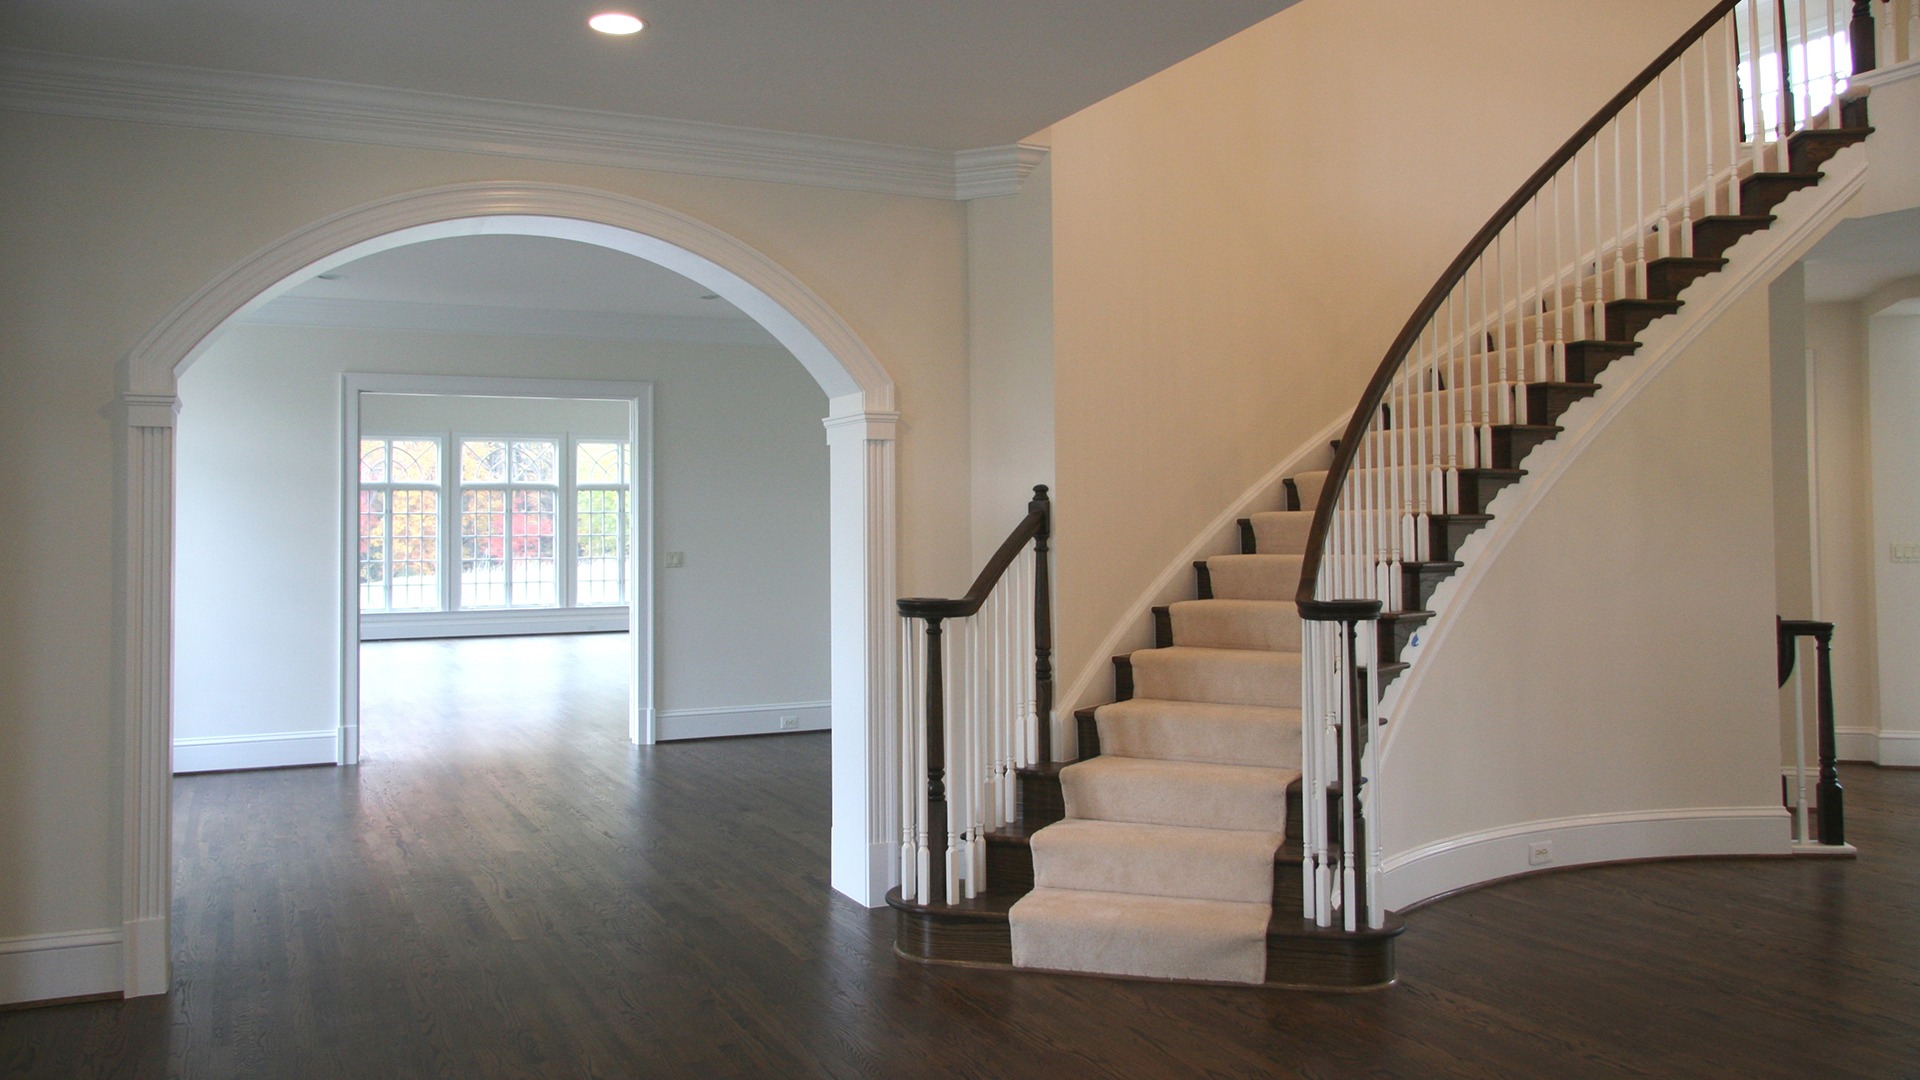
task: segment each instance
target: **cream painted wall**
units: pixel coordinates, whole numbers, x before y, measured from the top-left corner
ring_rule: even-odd
[[[969,374],[972,468],[972,566],[979,568],[1024,515],[1033,485],[1054,483],[1052,169],[1044,159],[1023,183],[1018,195],[974,200],[968,204]]]
[[[1602,5],[1473,0],[1439,4],[1347,0],[1301,4],[1052,128],[1059,570],[1057,639],[1063,684],[1107,662],[1091,653],[1136,596],[1232,500],[1351,404],[1408,313],[1463,243],[1544,158],[1627,80],[1711,6],[1703,0],[1620,0]]]
[[[965,579],[969,547],[964,208],[954,203],[804,187],[220,132],[0,112],[0,366],[0,450],[10,455],[0,542],[22,568],[0,588],[0,816],[0,940],[39,933],[118,928],[120,913],[119,612],[113,591],[121,525],[115,479],[125,427],[116,409],[123,359],[138,340],[195,290],[278,238],[337,211],[403,192],[464,181],[541,181],[595,188],[663,204],[733,234],[790,271],[844,318],[891,373],[903,413],[899,463],[901,587],[935,593]]]
[[[1752,289],[1679,356],[1574,461],[1507,545],[1447,631],[1420,655],[1427,674],[1417,699],[1390,727],[1383,770],[1387,859],[1450,840],[1599,815],[1702,811],[1705,818],[1736,812],[1766,831],[1779,801],[1772,587],[1773,535],[1762,526],[1773,515],[1766,292]],[[1510,862],[1484,868],[1486,878],[1528,870],[1524,848],[1503,853]],[[1389,891],[1395,907],[1421,897],[1403,888]],[[1785,851],[1786,819],[1781,814],[1777,841]]]
[[[686,566],[656,573],[656,706],[663,711],[821,702],[827,699],[827,450],[820,426],[827,399],[796,360],[776,347],[242,326],[231,330],[182,377],[178,449],[175,735],[187,739],[330,729],[338,723],[338,470],[342,372],[648,381],[654,384],[654,512],[660,548],[685,552]],[[566,434],[626,438],[626,407],[622,403],[370,395],[361,417],[367,433]]]

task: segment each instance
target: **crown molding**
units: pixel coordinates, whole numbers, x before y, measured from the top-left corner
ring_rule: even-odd
[[[408,148],[502,155],[568,163],[672,172],[951,200],[1013,193],[1045,149],[1020,144],[953,153],[930,149],[563,107],[528,104],[286,76],[244,73],[0,48],[0,107],[36,113],[193,127]]]
[[[470,305],[283,296],[239,319],[239,324],[538,337],[559,337],[632,342],[660,341],[722,345],[779,346],[777,339],[747,318],[708,318],[678,315],[651,315],[617,312],[567,311]]]

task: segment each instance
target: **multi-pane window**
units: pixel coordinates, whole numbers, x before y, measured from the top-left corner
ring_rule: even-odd
[[[626,603],[630,542],[628,535],[628,488],[631,467],[626,443],[583,440],[575,444],[575,524],[574,603],[582,606]]]
[[[556,535],[560,459],[558,442],[539,439],[467,439],[460,442],[460,608],[556,606],[559,602],[556,560]]]
[[[628,601],[632,462],[628,443],[613,440],[501,437],[395,437],[369,437],[360,441],[358,565],[362,612],[543,608],[622,605]]]
[[[358,575],[362,611],[434,610],[440,608],[440,544],[441,442],[434,438],[384,438],[361,440],[359,467]]]

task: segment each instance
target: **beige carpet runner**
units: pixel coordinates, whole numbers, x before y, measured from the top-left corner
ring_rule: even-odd
[[[1067,817],[1032,836],[1035,885],[1010,911],[1014,964],[1029,968],[1181,980],[1263,983],[1277,852],[1285,837],[1288,787],[1299,775],[1301,628],[1293,603],[1311,512],[1289,511],[1253,515],[1257,554],[1213,557],[1207,564],[1215,598],[1172,604],[1173,647],[1133,652],[1134,698],[1097,709],[1101,754],[1061,771]],[[1303,506],[1312,506],[1324,473],[1295,477]]]

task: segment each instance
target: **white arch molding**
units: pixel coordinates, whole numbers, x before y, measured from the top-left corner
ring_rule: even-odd
[[[121,579],[126,613],[123,647],[124,795],[123,950],[127,996],[165,993],[169,987],[172,586],[175,488],[174,443],[178,376],[204,351],[217,330],[313,275],[378,251],[442,237],[483,234],[536,235],[580,241],[632,254],[685,275],[731,302],[763,326],[801,361],[829,398],[832,757],[831,883],[835,889],[868,906],[879,906],[891,884],[898,827],[893,724],[899,673],[891,645],[896,588],[895,451],[897,420],[893,381],[865,344],[818,295],[762,253],[712,226],[644,200],[562,185],[478,183],[440,187],[390,197],[331,215],[270,244],[191,295],[140,341],[128,358],[124,406],[129,427],[123,488],[126,536]]]

